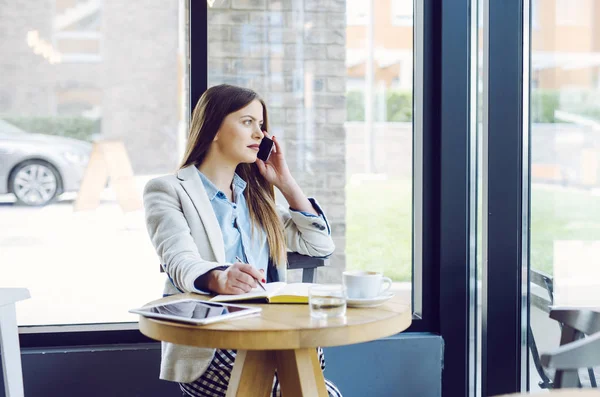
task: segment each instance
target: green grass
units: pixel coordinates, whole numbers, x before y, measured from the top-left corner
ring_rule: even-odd
[[[411,235],[412,231],[411,218],[411,181],[393,180],[395,181],[364,181],[359,184],[348,184],[347,189],[347,231],[346,238],[347,268],[381,271],[396,281],[411,281]],[[552,274],[553,258],[553,241],[558,240],[600,240],[600,198],[587,191],[533,185],[532,189],[530,257],[532,267]]]
[[[346,242],[347,268],[379,271],[396,281],[410,281],[412,272],[411,233],[412,228],[411,181],[396,181],[364,181],[359,184],[348,184],[346,189],[347,197],[347,225]]]
[[[552,274],[553,260],[553,241],[558,240],[580,240],[589,241],[600,240],[600,197],[592,195],[589,191],[537,186],[532,189],[531,200],[531,225],[530,258],[532,267]]]

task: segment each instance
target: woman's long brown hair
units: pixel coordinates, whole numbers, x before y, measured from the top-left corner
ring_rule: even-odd
[[[257,93],[249,89],[224,84],[209,88],[201,97],[193,112],[190,130],[183,160],[180,168],[192,165],[199,167],[202,163],[222,123],[226,116],[243,108],[255,100],[259,101],[263,108],[263,129],[268,130],[268,119],[267,108],[264,102]],[[285,239],[282,222],[279,218],[276,210],[273,185],[266,181],[255,163],[250,164],[242,163],[236,168],[236,172],[247,184],[244,194],[248,204],[251,221],[253,226],[262,228],[266,233],[271,259],[276,266],[285,264],[287,260]]]

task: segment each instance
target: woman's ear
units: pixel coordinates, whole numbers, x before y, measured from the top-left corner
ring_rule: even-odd
[[[219,133],[218,131],[213,139],[213,142],[217,141],[219,137]]]

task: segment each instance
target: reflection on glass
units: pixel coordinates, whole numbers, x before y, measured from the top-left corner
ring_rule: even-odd
[[[559,345],[560,329],[558,323],[548,318],[548,306],[552,304],[563,306],[587,306],[600,307],[600,262],[600,176],[599,172],[600,148],[600,50],[597,27],[600,20],[600,2],[588,0],[575,2],[538,0],[532,2],[531,104],[531,237],[530,241],[531,279],[531,324],[535,343],[541,353]],[[534,369],[538,357],[531,354],[531,390],[543,388],[545,372]],[[582,371],[582,383],[589,383],[589,375]]]
[[[289,2],[277,1],[257,6],[251,11],[238,11],[229,2],[216,0],[208,10],[209,85],[229,83],[253,88],[264,97],[269,107],[271,130],[284,144],[289,167],[307,194],[316,197],[323,206],[331,223],[336,249],[329,268],[319,270],[319,282],[340,282],[342,268],[380,271],[403,285],[408,294],[411,282],[412,184],[412,93],[413,65],[412,0],[402,0],[329,2],[325,3],[307,0]],[[291,279],[300,278],[299,274],[290,274]]]
[[[224,306],[217,304],[213,304],[205,302],[201,302],[196,300],[187,300],[185,301],[173,302],[162,305],[149,308],[148,311],[152,313],[161,314],[193,319],[205,319],[213,317],[242,311],[246,309],[236,306]]]
[[[19,325],[71,324],[135,321],[136,317],[127,313],[127,309],[159,297],[164,276],[159,273],[157,256],[148,238],[140,202],[142,187],[152,176],[174,172],[179,160],[180,133],[187,125],[187,92],[185,0],[161,2],[159,7],[144,7],[128,0],[52,0],[24,2],[0,1],[0,24],[3,34],[0,50],[0,217],[0,261],[3,265],[1,286],[28,287],[32,296],[19,312]],[[81,197],[88,197],[86,208],[74,206]],[[94,303],[94,310],[89,310],[90,301]]]

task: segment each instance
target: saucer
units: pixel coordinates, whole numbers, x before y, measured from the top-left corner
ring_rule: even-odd
[[[396,295],[389,292],[378,297],[372,298],[347,298],[347,306],[350,307],[361,308],[376,307],[381,305]]]

